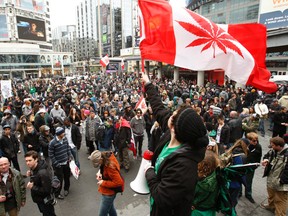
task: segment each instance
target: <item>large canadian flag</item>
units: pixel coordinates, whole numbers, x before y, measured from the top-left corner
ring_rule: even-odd
[[[278,89],[275,83],[269,82],[270,74],[265,65],[266,47],[266,26],[259,24],[254,24],[217,25],[204,17],[197,14],[187,9],[163,0],[138,0],[140,11],[140,20],[141,34],[140,43],[141,57],[144,59],[154,60],[197,71],[223,69],[229,78],[241,84],[250,85],[269,93],[275,92]]]
[[[104,67],[106,67],[109,63],[109,59],[108,54],[106,55],[100,60],[100,64]]]

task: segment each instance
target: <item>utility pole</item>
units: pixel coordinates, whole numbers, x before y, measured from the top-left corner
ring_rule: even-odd
[[[101,30],[101,22],[100,18],[101,20],[100,9],[100,1],[102,0],[98,0],[98,39],[99,45],[98,43],[99,49],[99,56],[101,60],[102,56],[102,45]]]

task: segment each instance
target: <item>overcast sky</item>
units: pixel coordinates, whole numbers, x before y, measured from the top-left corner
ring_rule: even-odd
[[[51,21],[51,25],[52,29],[53,29],[58,26],[71,24],[75,24],[76,26],[76,7],[82,0],[50,0],[50,9]],[[180,3],[184,5],[185,5],[185,0],[170,0],[172,1]]]

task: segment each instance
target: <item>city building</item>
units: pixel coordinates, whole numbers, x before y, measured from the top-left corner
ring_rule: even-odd
[[[221,24],[250,23],[255,23],[259,22],[267,26],[267,46],[266,67],[270,70],[272,75],[288,75],[288,20],[284,14],[288,7],[288,1],[252,0],[186,0],[187,8],[200,14],[216,23]],[[205,77],[208,81],[210,79],[214,80],[213,73],[205,72]],[[195,71],[195,76],[198,74]]]
[[[52,48],[52,39],[50,17],[49,0],[1,0],[0,5],[0,77],[7,79],[14,77],[23,78],[46,77],[50,77],[57,74],[64,75],[65,70],[68,74],[70,71],[69,61],[73,62],[73,53],[53,53]],[[66,59],[69,59],[68,64]]]

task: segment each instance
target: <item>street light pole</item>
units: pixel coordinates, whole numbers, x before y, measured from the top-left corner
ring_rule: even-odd
[[[102,56],[102,45],[101,30],[101,22],[100,18],[101,20],[100,11],[100,1],[102,0],[98,0],[98,37],[99,45],[98,43],[99,49],[99,56],[101,60]]]

